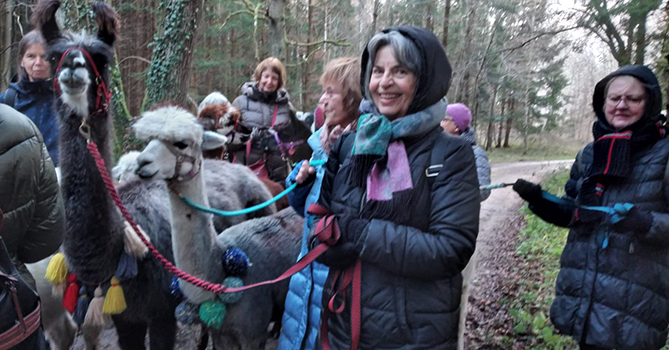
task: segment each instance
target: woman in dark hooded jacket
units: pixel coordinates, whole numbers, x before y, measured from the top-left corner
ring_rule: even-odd
[[[598,120],[593,125],[594,141],[579,152],[566,185],[566,202],[560,205],[542,198],[541,186],[519,179],[513,187],[528,203],[531,210],[546,221],[562,227],[571,227],[560,262],[561,267],[556,284],[556,297],[550,310],[552,322],[561,333],[571,335],[583,349],[609,349],[628,350],[661,349],[666,342],[669,319],[669,191],[668,183],[669,141],[665,136],[667,131],[661,114],[662,96],[657,78],[647,66],[636,65],[622,67],[601,80],[595,87],[593,98],[593,108]],[[634,206],[618,221],[613,217],[597,211],[591,211],[578,206],[598,206],[611,207],[619,203],[629,203]]]
[[[58,146],[58,120],[53,107],[54,100],[53,81],[50,77],[50,65],[45,56],[45,42],[40,32],[34,30],[24,35],[19,44],[19,57],[18,68],[19,74],[13,79],[8,90],[0,94],[0,103],[6,104],[29,117],[32,122],[36,125],[42,135],[50,157],[55,167],[59,165]]]
[[[334,217],[341,234],[338,242],[317,260],[331,267],[323,293],[324,313],[320,335],[322,344],[335,349],[360,349],[455,349],[457,342],[459,309],[462,280],[461,273],[473,252],[478,231],[479,193],[474,157],[470,145],[462,140],[448,136],[440,127],[447,105],[445,98],[450,83],[451,69],[443,48],[437,38],[428,30],[409,26],[391,27],[375,35],[367,45],[361,59],[361,85],[364,95],[357,131],[343,134],[332,147],[326,166],[319,203],[331,215],[320,221]],[[357,287],[355,276],[352,284],[339,291],[343,271],[359,270],[361,278]]]

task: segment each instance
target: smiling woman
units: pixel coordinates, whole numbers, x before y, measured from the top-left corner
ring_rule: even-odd
[[[553,325],[563,334],[572,336],[582,349],[660,349],[666,344],[669,315],[661,310],[669,310],[669,277],[667,228],[669,224],[667,174],[669,159],[669,142],[665,117],[661,114],[662,96],[660,84],[650,68],[642,65],[620,67],[595,85],[592,103],[597,118],[592,128],[595,141],[589,144],[578,153],[565,188],[566,195],[561,205],[544,199],[541,186],[519,179],[513,187],[529,204],[529,208],[544,221],[571,229],[560,260],[561,269],[556,282],[555,299],[549,311]],[[593,207],[613,207],[622,203],[634,205],[617,220],[589,209]]]
[[[52,107],[54,98],[52,83],[50,79],[50,64],[46,59],[44,39],[39,31],[34,30],[26,34],[19,43],[19,49],[18,74],[12,78],[9,89],[0,95],[0,102],[8,105],[28,116],[37,127],[42,135],[51,159],[55,166],[59,166],[58,143],[58,121]]]
[[[473,253],[478,230],[479,194],[474,158],[470,145],[443,132],[439,125],[446,112],[445,96],[450,83],[451,69],[443,47],[433,33],[425,29],[411,26],[400,26],[386,29],[371,38],[361,58],[361,83],[365,98],[360,105],[361,116],[355,132],[344,133],[332,147],[324,173],[318,204],[332,215],[313,223],[316,228],[334,216],[341,235],[340,240],[316,261],[331,267],[323,291],[324,316],[320,339],[333,349],[350,349],[356,343],[358,349],[397,349],[401,348],[456,349],[462,279],[461,272]],[[360,286],[347,286],[338,279],[351,271],[360,271]],[[342,302],[343,313],[331,306]],[[339,295],[347,296],[343,304]],[[311,239],[311,247],[319,240]],[[426,170],[440,168],[435,173]]]

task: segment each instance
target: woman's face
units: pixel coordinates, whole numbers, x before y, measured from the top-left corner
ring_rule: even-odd
[[[50,65],[45,56],[45,50],[42,44],[31,44],[27,49],[21,60],[20,66],[25,69],[26,72],[30,81],[49,79],[50,74]]]
[[[618,130],[631,125],[642,118],[644,113],[646,98],[645,88],[640,81],[633,77],[629,76],[620,76],[611,81],[606,95],[605,102],[604,111],[607,122],[614,128]]]
[[[394,55],[391,47],[387,45],[378,50],[370,78],[369,89],[375,105],[381,114],[392,120],[405,116],[413,99],[416,85],[416,75],[404,67],[399,65]]]
[[[270,69],[265,69],[261,74],[260,80],[258,84],[259,90],[266,93],[272,93],[277,91],[279,79],[279,75]]]
[[[441,122],[440,124],[443,129],[447,132],[452,135],[460,135],[460,131],[450,115],[446,114],[444,118]]]
[[[343,90],[341,84],[333,82],[326,82],[323,86],[323,93],[319,101],[319,105],[322,109],[325,117],[325,124],[332,126],[339,125],[343,128],[347,126],[351,122],[351,118],[347,115],[346,108],[344,101]]]

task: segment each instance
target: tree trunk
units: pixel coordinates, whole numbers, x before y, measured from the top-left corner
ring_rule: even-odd
[[[371,30],[372,35],[376,33],[377,29],[376,30],[379,13],[380,1],[381,0],[374,0],[372,19],[372,23]]]
[[[512,128],[513,122],[513,113],[515,110],[515,99],[510,100],[509,111],[509,116],[506,120],[506,130],[505,132],[503,148],[508,148],[510,147],[509,143],[510,133]]]
[[[269,29],[268,38],[270,49],[270,55],[284,61],[286,60],[286,45],[284,40],[285,26],[285,22],[284,13],[286,4],[286,0],[271,0],[268,11],[269,23]]]
[[[0,92],[4,92],[8,87],[11,76],[12,68],[11,70],[12,44],[13,21],[12,16],[13,0],[8,0],[3,2],[4,6],[2,8],[3,23],[0,29],[2,33],[0,40],[0,52],[1,62],[0,66],[4,68],[0,73]]]
[[[143,106],[147,107],[168,100],[189,106],[188,94],[192,69],[193,49],[201,12],[202,12],[204,0],[183,1],[179,0],[170,0],[166,4],[166,16],[163,26],[163,34],[155,39],[153,43],[153,53],[148,76],[146,96]]]
[[[302,110],[304,110],[308,101],[309,86],[311,66],[311,61],[310,57],[311,51],[315,49],[310,46],[308,46],[305,48],[307,60],[303,63],[302,82],[302,88],[300,108]],[[307,18],[308,22],[307,33],[307,42],[310,43],[313,37],[313,11],[312,0],[307,0]]]
[[[499,123],[497,139],[496,143],[495,148],[499,148],[501,147],[502,137],[503,132],[504,120],[502,119],[503,115],[504,117],[506,104],[508,101],[504,100],[501,104],[500,120]]]
[[[645,53],[646,43],[646,19],[645,17],[639,21],[636,34],[636,45],[635,60],[634,64],[640,65],[644,64]]]
[[[448,37],[450,12],[451,0],[445,0],[444,19],[443,25],[442,40],[442,44],[445,49],[447,49]]]
[[[486,134],[486,142],[485,149],[488,150],[491,148],[493,142],[493,138],[494,114],[494,110],[496,98],[498,90],[498,87],[495,87],[490,102],[490,117]]]
[[[523,150],[522,154],[526,156],[529,146],[528,141],[529,135],[530,115],[530,111],[531,111],[529,98],[530,96],[530,84],[528,81],[525,94],[525,109],[524,113],[523,132]]]

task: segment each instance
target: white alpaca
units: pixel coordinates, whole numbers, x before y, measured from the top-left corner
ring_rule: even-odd
[[[172,225],[173,248],[177,267],[191,274],[212,282],[222,282],[225,276],[221,262],[223,250],[233,246],[243,249],[254,263],[244,282],[250,283],[275,277],[294,263],[298,255],[303,220],[290,208],[272,216],[251,220],[232,227],[218,236],[212,222],[212,215],[199,211],[184,203],[179,194],[202,206],[209,206],[206,186],[202,174],[203,157],[202,151],[220,147],[227,142],[227,138],[213,131],[205,131],[192,114],[178,107],[170,106],[145,113],[133,126],[138,137],[150,142],[137,159],[139,166],[138,174],[141,178],[166,180],[171,191]],[[229,307],[221,330],[211,330],[216,348],[226,348],[233,346],[244,349],[261,349],[267,338],[267,329],[274,312],[280,316],[288,285],[287,280],[283,283],[248,291],[239,303]],[[213,299],[215,295],[181,281],[180,286],[189,302],[197,304]],[[222,161],[210,161],[226,167],[235,168],[241,181],[258,181],[252,171],[243,166]],[[221,179],[222,183],[232,179]],[[234,229],[238,226],[246,229]]]

